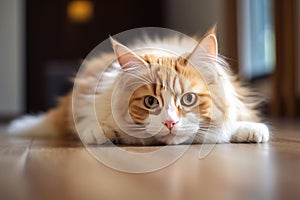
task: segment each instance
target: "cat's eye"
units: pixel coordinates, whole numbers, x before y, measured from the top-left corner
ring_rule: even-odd
[[[155,97],[151,96],[145,96],[144,100],[144,104],[147,108],[152,109],[153,109],[157,107],[158,107],[159,103],[157,99]]]
[[[197,101],[197,95],[194,93],[186,93],[183,97],[182,95],[181,101],[181,105],[188,107],[193,106]]]

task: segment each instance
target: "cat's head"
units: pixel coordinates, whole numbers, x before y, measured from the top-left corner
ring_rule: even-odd
[[[191,142],[196,134],[205,131],[211,121],[212,99],[208,85],[213,84],[217,78],[217,74],[212,66],[217,58],[217,40],[214,32],[208,32],[201,40],[192,52],[188,52],[183,55],[175,56],[164,56],[149,54],[140,55],[111,38],[112,44],[119,63],[124,71],[121,83],[124,90],[131,91],[125,104],[117,109],[124,109],[130,119],[126,121],[127,131],[134,133],[138,138],[138,134],[143,135],[151,135],[161,142],[169,144],[176,144],[180,143]]]

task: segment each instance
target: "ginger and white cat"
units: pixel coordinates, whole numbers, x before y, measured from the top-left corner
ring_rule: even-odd
[[[248,142],[267,142],[269,138],[269,131],[266,125],[259,122],[258,112],[255,108],[257,104],[255,99],[250,98],[251,94],[248,88],[242,86],[231,73],[226,62],[219,56],[217,41],[214,28],[202,38],[192,51],[188,51],[185,47],[188,42],[181,38],[166,38],[162,40],[139,42],[131,49],[110,38],[114,52],[103,54],[84,63],[84,68],[77,77],[75,82],[74,91],[66,96],[60,99],[60,105],[41,116],[26,116],[12,122],[8,130],[13,133],[20,133],[24,135],[55,135],[78,134],[84,143],[104,144],[109,140],[115,143],[139,145],[174,144],[199,143]],[[176,48],[182,55],[175,55],[170,52],[160,50],[167,46]],[[156,46],[155,50],[143,47]]]

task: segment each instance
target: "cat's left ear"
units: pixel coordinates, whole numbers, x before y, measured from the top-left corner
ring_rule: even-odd
[[[215,27],[214,27],[209,31],[207,32],[187,58],[193,65],[201,67],[201,72],[204,76],[209,84],[215,82],[217,78],[217,73],[214,68],[208,65],[203,65],[203,62],[212,63],[214,63],[218,55],[218,47],[217,40],[215,32]]]
[[[147,65],[147,63],[135,53],[127,47],[123,45],[115,40],[110,36],[110,40],[114,50],[116,56],[120,64],[123,69],[127,69],[143,65]]]
[[[218,53],[218,44],[216,36],[216,26],[215,26],[209,30],[203,37],[200,41],[199,43],[192,52],[189,57],[191,58],[191,57],[199,55],[201,53],[205,52],[212,56],[217,57]]]

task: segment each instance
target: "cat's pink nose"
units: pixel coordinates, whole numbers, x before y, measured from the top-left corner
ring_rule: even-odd
[[[177,122],[173,120],[166,120],[164,123],[165,126],[171,131],[171,130],[174,126],[174,125],[178,123],[178,120]]]

